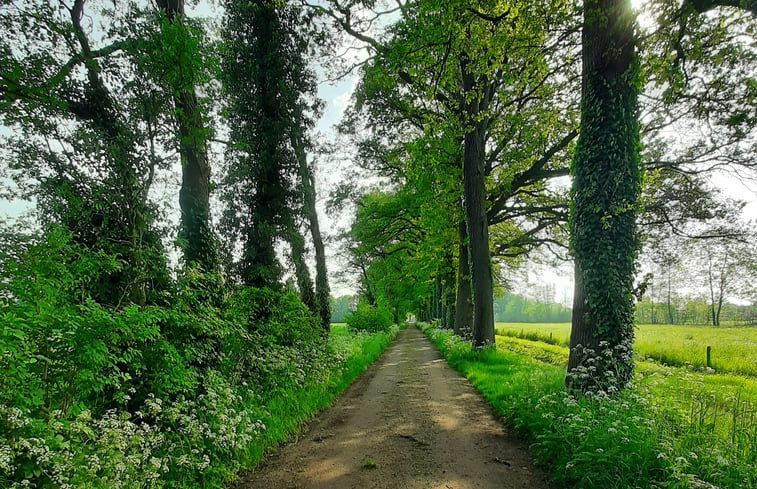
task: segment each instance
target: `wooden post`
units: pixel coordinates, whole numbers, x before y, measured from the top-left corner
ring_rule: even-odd
[[[709,368],[711,368],[711,346],[708,345],[706,348],[706,366]]]

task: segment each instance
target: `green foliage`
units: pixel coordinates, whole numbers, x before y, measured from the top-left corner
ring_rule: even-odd
[[[70,234],[58,229],[52,231],[43,242],[32,245],[16,259],[5,261],[3,269],[3,299],[0,303],[0,313],[4,323],[0,335],[0,348],[9,354],[0,359],[7,374],[0,381],[0,402],[34,412],[68,411],[81,403],[89,405],[104,396],[113,399],[122,398],[126,388],[147,369],[144,358],[160,338],[159,325],[164,313],[156,308],[139,309],[132,305],[121,310],[110,310],[94,302],[90,296],[91,284],[104,271],[119,269],[120,265],[112,256],[88,252],[78,245],[72,244]],[[101,408],[108,408],[107,404],[99,403]]]
[[[525,298],[515,295],[507,293],[502,297],[495,297],[494,302],[494,307],[495,321],[500,322],[526,322],[543,323],[562,322],[569,321],[571,316],[571,310],[561,304],[549,303],[549,304]]]
[[[331,323],[340,323],[344,322],[346,316],[350,311],[351,304],[354,299],[353,296],[345,295],[346,296],[334,297],[330,297]]]
[[[657,324],[662,325],[670,323],[669,311],[674,324],[699,326],[710,325],[712,321],[712,305],[702,300],[684,297],[671,297],[670,310],[666,302],[655,301],[645,296],[641,301],[637,302],[635,310],[635,316],[637,324]],[[722,306],[720,320],[722,325],[730,325],[753,326],[757,325],[757,304],[743,305],[724,302]]]
[[[754,488],[756,483],[754,444],[757,434],[754,418],[757,398],[744,399],[740,393],[746,393],[753,385],[725,386],[722,380],[705,385],[694,375],[683,371],[643,365],[635,379],[636,386],[613,398],[604,394],[575,397],[564,390],[564,363],[569,352],[563,347],[557,366],[535,360],[525,351],[511,351],[508,344],[480,352],[472,352],[470,344],[445,332],[422,325],[424,330],[452,365],[470,380],[514,429],[526,437],[536,460],[548,467],[553,478],[563,487],[593,489],[598,487],[633,488],[736,487]],[[550,351],[559,347],[545,345]]]
[[[378,355],[398,329],[356,335],[339,328],[326,349],[320,323],[293,292],[243,288],[223,298],[221,277],[190,267],[182,271],[173,287],[161,296],[162,306],[108,308],[94,301],[88,291],[103,270],[116,269],[121,265],[114,257],[89,251],[72,241],[71,234],[57,227],[35,240],[3,239],[10,246],[1,254],[0,299],[0,367],[5,374],[0,378],[0,486],[18,488],[30,483],[40,488],[77,487],[214,487],[260,459],[263,449],[286,439],[309,416],[324,406]]]
[[[354,311],[352,311],[345,316],[345,321],[350,329],[355,331],[376,332],[387,331],[392,324],[392,320],[391,313],[382,307],[378,307],[365,303],[360,303]]]

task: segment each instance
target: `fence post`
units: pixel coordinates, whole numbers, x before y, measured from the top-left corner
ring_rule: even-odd
[[[711,368],[711,346],[708,345],[706,348],[706,366],[709,368]]]

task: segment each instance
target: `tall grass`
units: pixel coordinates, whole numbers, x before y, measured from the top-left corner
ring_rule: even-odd
[[[637,354],[670,366],[690,366],[701,369],[706,369],[706,347],[711,346],[711,367],[718,372],[757,376],[757,328],[660,325],[641,325],[637,327],[634,349]],[[507,336],[559,345],[569,345],[570,323],[543,324],[537,323],[497,323],[497,334]]]
[[[580,488],[713,488],[754,489],[757,485],[757,421],[755,417],[757,386],[754,379],[730,376],[734,383],[721,386],[708,383],[704,380],[724,376],[704,375],[685,368],[671,368],[643,361],[635,378],[635,386],[616,398],[601,396],[574,398],[566,393],[563,386],[567,348],[500,336],[497,348],[472,353],[470,345],[444,332],[425,326],[424,330],[454,367],[470,379],[508,423],[529,440],[535,459],[549,469],[553,477],[565,487]],[[531,356],[542,356],[540,361]]]

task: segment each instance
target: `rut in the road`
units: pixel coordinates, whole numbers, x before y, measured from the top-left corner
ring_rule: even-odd
[[[342,488],[429,488],[452,489],[485,488],[548,488],[543,475],[533,468],[532,461],[522,445],[508,435],[494,416],[491,408],[467,381],[449,367],[429,341],[415,327],[403,331],[377,362],[340,397],[333,407],[321,414],[298,442],[285,447],[243,480],[237,487],[246,489],[291,488],[337,489]]]

